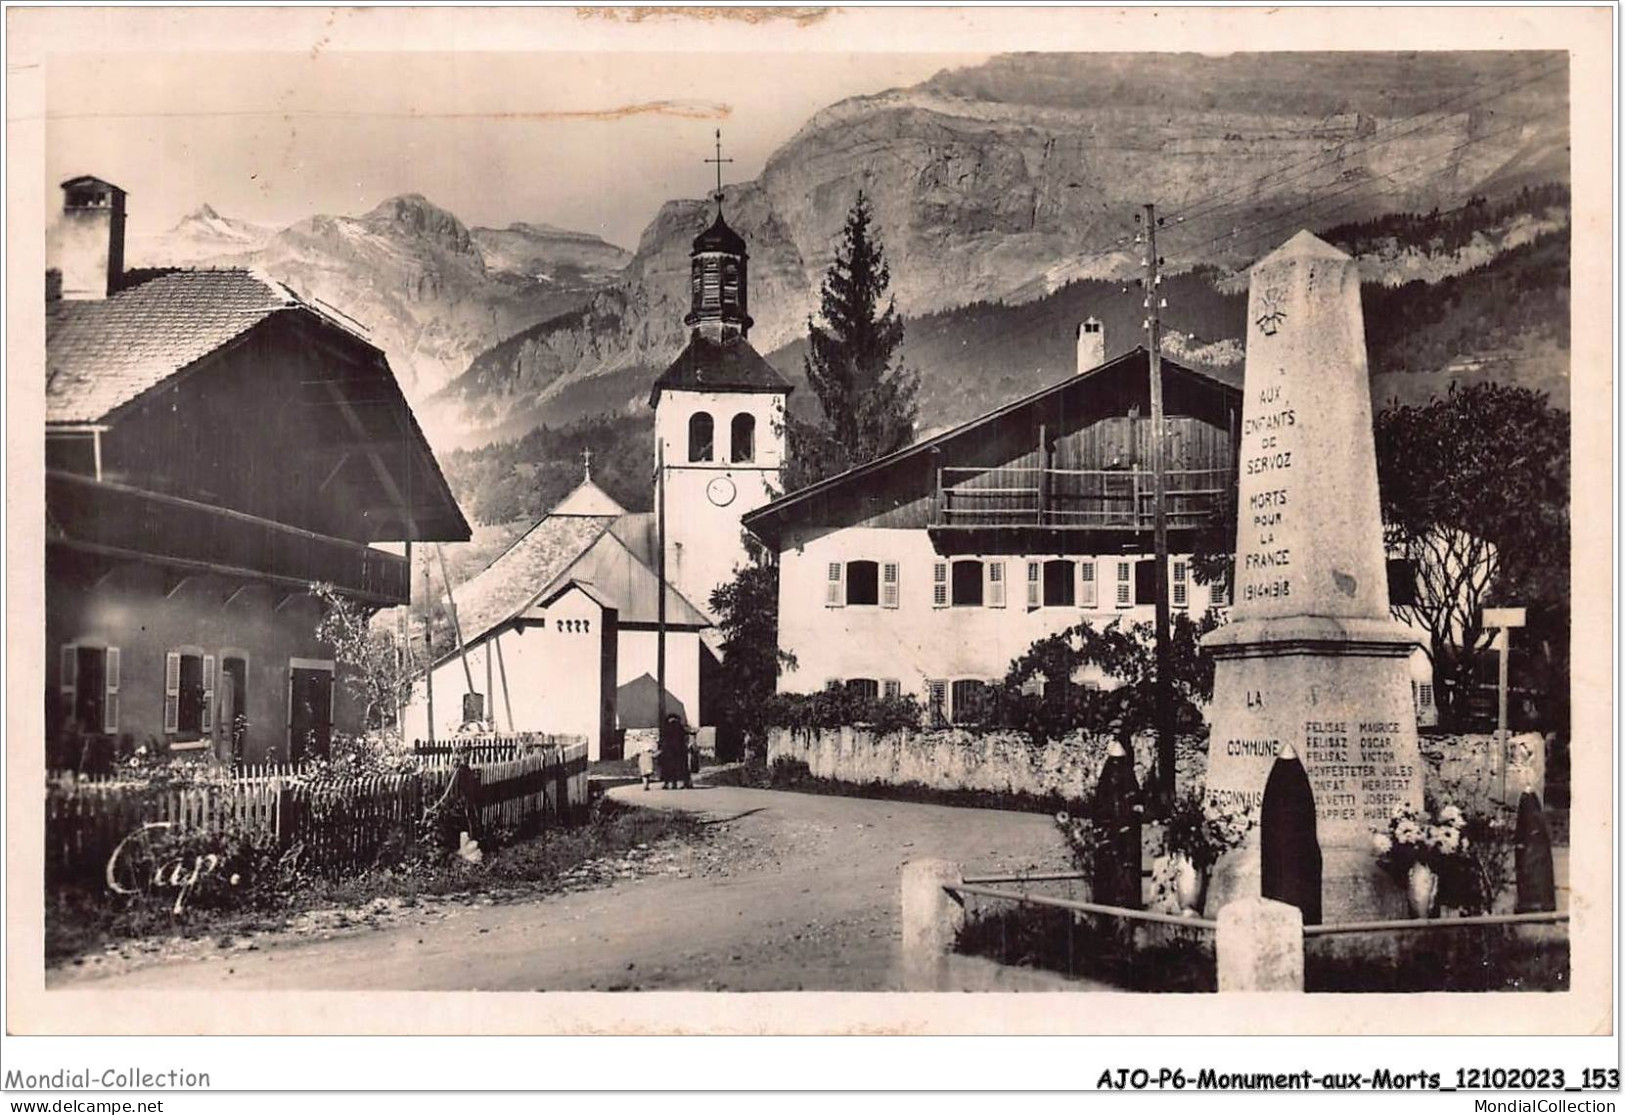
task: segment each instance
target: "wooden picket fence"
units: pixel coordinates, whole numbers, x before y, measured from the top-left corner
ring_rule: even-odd
[[[155,822],[197,832],[269,835],[285,851],[297,848],[301,863],[324,873],[352,872],[371,866],[393,833],[411,839],[426,810],[440,799],[457,772],[455,764],[434,762],[409,772],[332,781],[300,781],[300,774],[254,775],[184,788],[153,786],[109,779],[52,777],[48,782],[46,805],[46,876],[48,883],[100,880],[120,842]],[[548,823],[563,823],[587,806],[587,745],[578,738],[564,746],[536,747],[515,758],[469,764],[479,779],[472,799],[480,829],[535,832]]]
[[[539,749],[564,747],[581,742],[584,738],[578,735],[532,732],[459,736],[431,741],[419,739],[413,741],[413,755],[422,763],[452,763],[465,756],[469,761],[482,763],[509,760]]]

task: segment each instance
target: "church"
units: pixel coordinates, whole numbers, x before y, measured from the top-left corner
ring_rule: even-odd
[[[452,593],[462,644],[437,659],[408,707],[406,738],[445,738],[474,721],[504,732],[576,733],[588,737],[590,760],[621,758],[626,731],[655,727],[661,706],[694,727],[716,724],[711,678],[720,659],[720,642],[710,610],[710,596],[747,560],[740,519],[776,496],[784,457],[784,412],[790,385],[748,342],[748,245],[725,221],[719,182],[714,220],[692,243],[689,343],[650,388],[658,476],[655,512],[629,513],[592,481],[589,460],[582,483],[497,559]]]

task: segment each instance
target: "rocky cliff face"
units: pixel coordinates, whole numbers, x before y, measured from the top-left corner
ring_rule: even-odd
[[[246,265],[260,267],[304,296],[322,301],[360,323],[386,352],[408,396],[420,401],[469,368],[470,362],[499,342],[542,321],[576,309],[616,279],[629,254],[590,235],[521,223],[506,230],[470,229],[453,214],[415,193],[388,199],[361,217],[317,215],[278,231],[224,218],[206,205],[160,238],[139,245],[138,264]],[[441,444],[455,431],[435,430],[429,421],[431,437]]]
[[[1238,269],[1296,231],[1385,213],[1456,206],[1477,191],[1540,180],[1567,181],[1564,64],[1552,55],[1439,56],[1338,55],[1207,58],[1193,55],[1076,55],[1003,58],[911,88],[841,102],[818,113],[769,160],[759,180],[728,188],[725,215],[749,243],[753,343],[766,353],[803,334],[849,207],[860,188],[871,198],[900,310],[915,316],[980,301],[1022,302],[1040,298],[1079,278],[1124,278],[1140,269],[1135,218],[1143,201],[1154,199],[1169,222],[1159,247],[1169,271],[1207,265]],[[521,405],[545,414],[547,397],[586,377],[665,364],[684,341],[689,242],[708,218],[708,205],[697,201],[667,202],[646,230],[617,290],[600,294],[589,312],[539,326],[482,357],[437,402],[467,415],[474,440]]]

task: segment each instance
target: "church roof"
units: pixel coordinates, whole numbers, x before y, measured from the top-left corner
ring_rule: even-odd
[[[622,506],[593,482],[589,475],[557,504],[550,513],[551,516],[619,516],[626,513]]]
[[[693,253],[720,251],[738,255],[747,255],[747,245],[743,238],[728,226],[723,217],[719,206],[715,221],[693,241]]]
[[[618,516],[554,513],[545,517],[475,577],[456,589],[453,595],[464,645],[475,644],[489,633],[543,605],[572,582],[606,606],[616,608],[620,625],[654,625],[659,619],[659,579],[652,566],[656,564],[653,513],[626,513]],[[669,628],[691,630],[707,627],[711,622],[707,615],[668,583],[666,587],[666,621]],[[442,662],[456,653],[453,649],[440,657]]]
[[[679,356],[653,383],[650,398],[650,406],[657,406],[663,390],[719,391],[787,394],[793,389],[782,375],[755,350],[743,336],[735,336],[719,341],[695,334]]]

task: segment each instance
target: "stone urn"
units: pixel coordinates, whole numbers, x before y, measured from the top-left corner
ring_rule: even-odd
[[[1429,919],[1437,915],[1438,892],[1439,880],[1436,872],[1429,865],[1419,862],[1410,866],[1407,876],[1407,899],[1412,916],[1419,919]]]
[[[1175,898],[1183,915],[1193,917],[1201,915],[1204,909],[1209,881],[1209,869],[1197,866],[1186,854],[1175,852],[1171,858]]]

